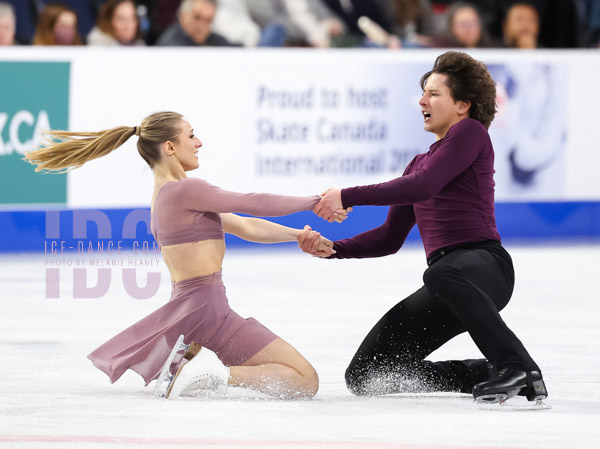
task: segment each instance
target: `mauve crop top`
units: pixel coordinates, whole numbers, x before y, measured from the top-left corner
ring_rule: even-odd
[[[311,210],[320,199],[319,195],[305,197],[287,196],[264,193],[240,193],[223,190],[199,178],[186,178],[182,180],[168,182],[162,186],[157,194],[151,220],[151,230],[159,246],[166,246],[212,239],[224,239],[224,233],[220,213],[236,212],[259,216],[281,216],[305,210]]]

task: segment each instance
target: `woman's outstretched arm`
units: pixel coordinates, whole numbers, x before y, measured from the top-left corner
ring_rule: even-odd
[[[288,227],[259,218],[249,217],[244,217],[230,213],[221,214],[224,231],[237,236],[245,240],[260,243],[273,243],[292,242],[296,240],[303,230]],[[333,242],[320,235],[318,249],[328,255],[334,254],[333,246]]]

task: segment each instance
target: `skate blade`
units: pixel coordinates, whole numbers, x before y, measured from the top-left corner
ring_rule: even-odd
[[[487,405],[498,405],[506,402],[506,401],[510,396],[507,394],[492,394],[479,396],[475,399],[476,404]]]
[[[180,351],[184,351],[189,347],[184,342],[184,336],[182,333],[178,339],[166,360],[159,376],[156,381],[154,393],[155,397],[160,398],[168,398],[168,394],[172,385],[174,378],[170,371],[170,367],[176,355]],[[163,384],[167,381],[169,382],[166,389],[163,390]]]
[[[485,404],[503,404],[509,399],[513,398],[515,396],[520,392],[522,388],[518,387],[519,388],[514,388],[505,392],[500,393],[488,394],[479,396],[474,400],[478,403]]]
[[[171,376],[169,383],[167,387],[166,392],[164,396],[167,399],[178,399],[180,395],[171,395],[171,394],[174,384],[178,377],[183,367],[182,365],[175,374]]]
[[[536,397],[534,401],[520,402],[516,402],[517,400],[507,401],[507,395],[501,394],[503,395],[490,395],[479,398],[478,397],[475,401],[477,409],[492,411],[524,411],[547,410],[552,408],[551,405],[544,403],[545,396],[541,397]]]
[[[180,393],[172,396],[172,390],[175,383],[182,370],[185,366],[186,363],[182,364],[174,375],[172,375],[169,383],[164,397],[167,399],[177,399],[181,396],[187,396]],[[181,346],[186,349],[182,357],[185,359],[190,360],[198,354],[203,347],[192,341],[189,345],[185,345]]]

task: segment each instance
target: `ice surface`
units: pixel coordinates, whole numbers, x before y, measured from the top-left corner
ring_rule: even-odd
[[[513,298],[501,315],[524,343],[543,370],[552,411],[485,411],[477,408],[468,394],[411,394],[380,397],[355,397],[346,390],[342,376],[347,364],[368,330],[387,309],[420,286],[422,273],[426,267],[422,248],[406,248],[393,257],[367,260],[329,261],[314,259],[288,247],[280,252],[263,248],[229,251],[224,264],[224,279],[231,305],[240,315],[256,317],[303,353],[317,369],[322,383],[315,399],[302,401],[266,400],[258,394],[231,389],[232,396],[224,399],[186,399],[167,401],[153,397],[153,384],[144,388],[142,378],[129,371],[114,385],[86,359],[86,355],[110,337],[167,301],[171,289],[164,264],[145,269],[164,272],[159,292],[150,300],[131,299],[122,286],[119,268],[111,267],[112,281],[108,294],[96,299],[72,298],[73,266],[60,268],[61,298],[45,298],[45,271],[49,260],[44,254],[0,256],[0,447],[63,448],[207,447],[440,449],[503,448],[583,449],[600,447],[600,333],[597,326],[600,319],[600,247],[592,245],[529,247],[507,245],[515,263],[517,282]],[[461,335],[431,355],[431,359],[480,357],[478,350],[466,335]],[[88,285],[94,285],[96,269],[89,269]],[[63,256],[75,263],[88,255]],[[130,256],[103,256],[127,260]]]

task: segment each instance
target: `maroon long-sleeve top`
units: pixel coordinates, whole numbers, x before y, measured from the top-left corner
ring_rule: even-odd
[[[494,151],[488,132],[480,122],[470,118],[465,118],[452,126],[444,137],[433,144],[427,153],[417,155],[409,164],[401,177],[383,183],[342,189],[341,195],[344,208],[362,205],[390,205],[387,219],[381,226],[347,239],[336,241],[334,247],[336,252],[331,258],[354,258],[377,257],[395,253],[399,250],[413,226],[417,224],[428,257],[437,249],[462,243],[475,242],[491,239],[501,241],[496,227],[494,203]]]

